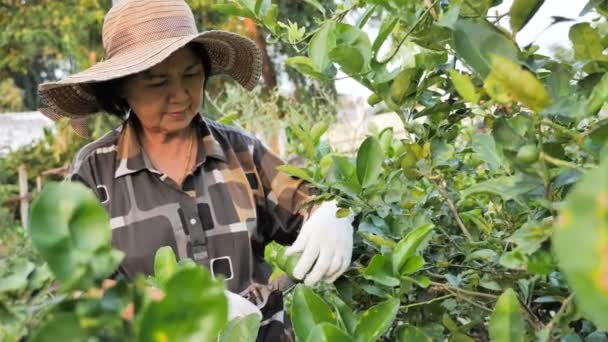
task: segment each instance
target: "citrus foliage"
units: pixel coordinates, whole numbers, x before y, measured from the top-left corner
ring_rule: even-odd
[[[298,290],[308,301],[292,300],[290,313],[313,317],[319,339],[359,338],[357,327],[371,308],[396,301],[399,311],[383,310],[392,323],[388,329],[382,319],[374,320],[368,330],[381,332],[364,340],[385,336],[390,340],[493,340],[500,341],[599,338],[608,327],[605,321],[608,223],[606,196],[608,122],[602,108],[608,95],[605,50],[608,46],[595,22],[573,25],[567,38],[573,45],[575,60],[568,62],[538,53],[538,46],[519,47],[514,37],[543,5],[543,1],[514,1],[508,16],[512,30],[499,26],[487,11],[502,1],[406,1],[378,0],[347,2],[331,13],[319,11],[318,27],[305,31],[267,19],[273,8],[270,0],[253,2],[239,0],[228,6],[248,12],[236,14],[255,18],[276,39],[296,45],[302,53],[287,60],[287,65],[314,80],[331,81],[340,70],[373,92],[367,102],[399,114],[407,134],[397,139],[390,129],[374,133],[361,144],[355,156],[333,152],[310,135],[297,137],[295,150],[308,160],[302,168],[287,166],[281,170],[311,182],[319,191],[318,201],[336,197],[343,208],[357,214],[357,236],[353,267],[331,288],[321,287],[316,295],[308,290]],[[605,21],[606,9],[602,1],[590,1],[584,11],[594,13],[600,23]],[[300,340],[306,341],[312,329],[295,329]],[[376,36],[366,33],[371,22],[381,24]],[[295,130],[313,132],[313,125],[302,124]],[[387,53],[380,53],[382,45],[390,45]]]

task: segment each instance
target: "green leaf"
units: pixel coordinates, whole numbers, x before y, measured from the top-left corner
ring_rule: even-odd
[[[376,341],[385,334],[392,324],[398,312],[400,303],[399,299],[391,298],[384,302],[374,306],[362,313],[354,335],[356,342],[371,342]]]
[[[232,113],[222,116],[219,120],[218,118],[217,122],[225,125],[232,125],[235,120],[239,119],[240,115],[239,113]]]
[[[413,278],[414,282],[419,286],[426,289],[427,288],[431,285],[431,281],[429,277],[422,275],[418,275],[414,277]]]
[[[418,255],[411,256],[413,257],[408,258],[406,262],[403,266],[400,271],[402,276],[403,275],[410,275],[418,271],[424,267],[425,261],[423,257]]]
[[[300,341],[307,341],[308,337],[316,326],[322,323],[336,324],[336,318],[328,305],[317,295],[310,289],[302,285],[298,285],[294,291],[293,300],[290,309],[295,334]]]
[[[305,180],[309,182],[314,183],[314,180],[307,170],[291,165],[285,164],[277,167],[276,168],[278,171],[283,172],[289,175]]]
[[[442,317],[442,323],[452,334],[457,333],[461,330],[460,329],[456,323],[450,316],[448,313],[444,313]]]
[[[326,21],[313,36],[308,47],[308,54],[313,64],[320,73],[325,74],[326,71],[331,64],[331,61],[329,57],[329,53],[336,45],[336,38],[335,34],[336,24],[334,21]]]
[[[319,143],[321,138],[327,131],[329,127],[329,125],[325,122],[317,122],[311,129],[311,137],[314,145],[318,144]]]
[[[465,74],[461,74],[457,71],[452,69],[448,71],[453,84],[459,95],[465,100],[472,103],[476,104],[479,100],[480,96],[472,82],[470,77]]]
[[[274,269],[274,271],[278,271],[279,273],[286,274],[293,280],[293,272],[301,256],[301,253],[297,253],[287,256],[285,252],[286,247],[274,241],[268,244],[267,244],[264,250],[264,258]]]
[[[543,84],[531,73],[525,70],[519,65],[506,58],[499,56],[492,57],[492,69],[484,83],[484,87],[488,93],[495,101],[508,104],[514,101],[518,101],[538,113],[544,109],[550,102],[550,98]]]
[[[307,3],[313,6],[323,14],[324,17],[326,13],[326,12],[324,7],[316,0],[303,0]]]
[[[608,160],[603,160],[597,168],[587,173],[568,195],[556,221],[553,234],[552,245],[558,266],[564,273],[569,285],[576,294],[577,307],[583,314],[597,325],[599,329],[608,330],[608,274]]]
[[[352,74],[360,73],[369,69],[369,65],[371,58],[371,44],[367,34],[357,27],[343,23],[337,23],[335,26],[335,47],[330,50],[329,56],[331,60],[339,64],[345,73]]]
[[[257,337],[260,324],[260,317],[256,314],[251,314],[244,317],[240,317],[232,320],[227,324],[217,342],[255,342]]]
[[[525,324],[523,316],[521,312],[518,299],[516,293],[511,289],[507,289],[499,298],[490,319],[489,326],[489,333],[490,337],[493,342],[510,342],[525,341]]]
[[[461,18],[454,24],[454,28],[452,34],[452,44],[458,56],[462,59],[484,80],[492,69],[492,64],[491,55],[498,55],[516,61],[519,50],[513,41],[491,24],[485,20],[481,19],[467,19]]]
[[[392,127],[388,127],[380,132],[378,135],[378,139],[379,141],[385,156],[391,156],[392,152],[392,147],[394,134],[393,129]]]
[[[456,332],[451,335],[450,342],[474,342],[476,341],[472,338],[460,332]]]
[[[264,17],[264,16],[269,9],[270,9],[272,4],[270,0],[256,0],[254,12],[255,13],[257,17]]]
[[[482,260],[488,262],[493,262],[495,261],[497,257],[497,253],[493,250],[489,249],[481,249],[467,255],[466,260]]]
[[[338,321],[340,324],[340,326],[344,328],[348,334],[354,334],[356,327],[358,323],[358,319],[353,312],[353,310],[339,297],[335,293],[327,292],[328,300],[333,306],[338,315]]]
[[[518,250],[516,249],[505,253],[500,257],[499,262],[500,265],[506,268],[512,269],[523,270],[525,269],[527,258]]]
[[[0,293],[7,292],[15,291],[19,291],[27,287],[28,283],[28,278],[35,269],[35,265],[32,263],[24,259],[18,259],[9,269],[8,275],[0,279]]]
[[[154,276],[157,282],[161,289],[165,290],[165,284],[175,272],[177,268],[177,260],[172,248],[169,246],[165,246],[158,249],[155,255],[154,264]]]
[[[308,337],[307,342],[350,342],[354,339],[350,335],[343,331],[333,324],[324,322],[313,328]]]
[[[512,123],[503,117],[501,117],[493,122],[492,131],[492,135],[496,144],[502,149],[517,152],[522,145],[526,144],[526,140],[520,136],[519,132],[516,131],[511,124]]]
[[[356,27],[360,28],[361,29],[365,26],[371,17],[371,16],[375,14],[378,9],[378,5],[374,5],[372,6],[368,6],[365,11],[359,18],[356,23]]]
[[[397,74],[390,86],[390,99],[397,105],[401,105],[409,95],[413,94],[416,90],[416,81],[418,70],[414,68],[405,68]]]
[[[288,40],[290,44],[295,44],[303,38],[306,32],[306,28],[304,27],[298,27],[298,24],[290,21],[289,19],[288,21],[289,25],[287,25],[281,22],[277,22],[277,25],[282,27],[286,29],[287,31],[288,36]]]
[[[249,0],[236,0],[236,1],[243,9],[247,10],[253,14],[253,18],[255,19],[256,7],[256,3],[259,1]]]
[[[64,312],[53,315],[51,319],[36,329],[32,334],[32,336],[28,341],[37,342],[55,342],[59,341],[64,342],[79,342],[87,340],[87,333],[80,325],[79,320],[75,313],[62,313]]]
[[[503,167],[503,162],[502,158],[498,153],[496,148],[496,144],[493,137],[487,134],[475,134],[472,138],[472,147],[476,154],[477,153],[482,160],[486,162],[490,170],[496,170],[500,167]]]
[[[367,267],[363,270],[363,274],[364,278],[389,287],[394,287],[399,286],[400,280],[393,276],[393,271],[391,267],[391,260],[389,256],[377,254],[372,257],[370,262]]]
[[[461,12],[463,16],[484,17],[486,16],[489,9],[493,6],[496,1],[492,0],[486,0],[468,1],[462,1],[462,8]]]
[[[406,235],[397,245],[393,251],[392,258],[392,264],[393,274],[401,274],[401,270],[410,257],[414,255],[422,243],[431,233],[434,227],[433,224],[427,223],[418,227]]]
[[[331,171],[328,177],[329,181],[332,182],[332,186],[342,191],[351,196],[355,196],[362,190],[357,177],[356,167],[345,157],[337,155],[332,157],[333,161],[331,168]]]
[[[293,68],[299,72],[305,75],[311,76],[311,77],[323,80],[327,79],[327,76],[320,71],[319,69],[310,58],[302,56],[289,57],[285,62],[286,65]]]
[[[601,36],[597,31],[590,26],[590,24],[585,22],[573,25],[570,29],[569,37],[572,42],[574,47],[575,57],[577,60],[596,61],[604,61],[608,60],[608,57],[602,53],[604,49]]]
[[[586,115],[589,116],[597,114],[602,107],[608,100],[608,73],[605,73],[597,84],[593,89],[591,94],[587,100],[586,107]]]
[[[477,228],[480,232],[486,232],[484,233],[489,234],[492,232],[492,228],[486,224],[484,220],[482,218],[482,214],[478,213],[474,210],[472,211],[464,212],[460,213],[461,216],[463,220],[467,221],[471,221]]]
[[[355,74],[361,72],[364,66],[365,61],[359,50],[353,47],[340,45],[335,48],[329,53],[329,58],[334,62],[340,65],[343,72],[347,74]]]
[[[378,247],[378,249],[382,249],[384,247],[388,247],[386,248],[393,249],[396,245],[396,243],[392,240],[387,239],[381,236],[375,234],[367,233],[358,230],[358,234],[368,242]]]
[[[457,3],[453,3],[450,7],[447,13],[445,12],[443,13],[437,22],[436,25],[447,28],[453,30],[458,19],[460,14],[461,9],[461,5]]]
[[[362,188],[366,188],[377,183],[379,176],[382,171],[382,164],[384,160],[384,154],[381,146],[377,138],[370,136],[362,143],[358,151],[356,164],[357,176]]]
[[[375,58],[378,52],[378,51],[395,27],[399,21],[399,18],[391,15],[387,15],[384,19],[380,27],[378,35],[374,40],[372,47],[372,53]]]
[[[228,305],[224,290],[223,281],[213,279],[207,270],[201,267],[179,269],[167,282],[165,296],[161,301],[151,302],[146,306],[138,323],[138,341],[209,341],[216,340],[227,322],[228,312]]]
[[[212,4],[211,7],[212,10],[216,11],[230,15],[255,19],[255,16],[253,12],[245,8],[239,7],[233,3],[224,3],[220,4]]]
[[[489,193],[500,196],[504,201],[515,200],[521,203],[518,198],[518,197],[542,186],[543,184],[541,179],[536,177],[526,176],[522,174],[517,174],[513,176],[504,176],[487,180],[473,185],[461,192],[461,201],[471,195],[481,193]]]
[[[80,183],[48,183],[32,206],[30,229],[33,245],[40,253],[57,279],[61,282],[64,289],[86,289],[92,286],[96,282],[106,278],[117,269],[124,254],[111,248],[111,230],[107,213],[92,191]]]
[[[278,11],[278,7],[276,4],[272,4],[268,10],[267,10],[262,19],[263,24],[270,30],[273,35],[277,35],[277,26],[279,26],[279,22],[277,19]],[[290,32],[288,32],[288,35],[293,34]]]
[[[398,333],[398,342],[432,342],[433,340],[429,337],[420,329],[414,326],[408,324],[401,327]]]
[[[531,274],[535,274],[544,276],[548,275],[556,270],[555,262],[550,252],[545,250],[538,250],[527,258],[527,265],[526,270]]]
[[[545,222],[530,221],[526,223],[520,228],[512,234],[508,241],[515,243],[519,251],[525,254],[531,254],[535,252],[540,248],[542,243],[550,238],[553,230],[549,223]]]
[[[510,11],[511,27],[514,33],[519,32],[529,21],[535,14],[544,2],[544,0],[515,0],[512,5]]]
[[[449,161],[453,159],[455,150],[453,145],[449,144],[445,141],[441,139],[433,139],[431,142],[431,153],[432,165],[434,166],[449,165]]]

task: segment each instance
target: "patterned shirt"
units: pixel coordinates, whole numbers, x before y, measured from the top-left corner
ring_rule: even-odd
[[[242,294],[251,284],[266,284],[272,268],[263,260],[263,247],[271,240],[290,245],[295,239],[303,221],[310,213],[303,205],[310,199],[310,190],[304,182],[276,170],[283,162],[257,139],[249,133],[196,116],[192,123],[197,129],[199,145],[195,166],[187,176],[181,187],[166,175],[156,169],[140,145],[135,124],[129,120],[101,138],[83,147],[76,156],[68,175],[69,180],[82,182],[94,191],[111,218],[112,238],[115,248],[122,250],[126,256],[120,267],[121,273],[131,278],[137,273],[152,274],[154,256],[157,249],[166,245],[171,246],[179,259],[189,258],[207,267],[213,275],[224,275],[229,290]]]

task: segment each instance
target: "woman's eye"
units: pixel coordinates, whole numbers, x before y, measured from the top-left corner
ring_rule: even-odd
[[[164,86],[166,82],[164,80],[163,82],[158,83],[154,83],[148,85],[151,87],[159,87]]]
[[[186,77],[194,77],[198,75],[198,73],[193,73],[189,74],[185,74]]]

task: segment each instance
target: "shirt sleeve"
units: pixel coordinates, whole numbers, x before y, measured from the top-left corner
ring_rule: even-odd
[[[310,206],[305,205],[312,197],[312,188],[303,180],[292,177],[283,172],[277,171],[277,167],[285,164],[277,155],[270,150],[260,141],[256,139],[254,145],[254,162],[263,187],[266,207],[263,213],[264,217],[257,227],[266,241],[276,241],[282,244],[291,244],[296,238],[304,221],[309,216]]]
[[[68,172],[65,178],[64,177],[64,182],[78,182],[84,185],[90,189],[94,192],[97,198],[99,198],[99,194],[97,192],[97,188],[93,169],[90,163],[89,158],[83,158],[79,156],[83,153],[79,151],[73,161],[68,168]]]

